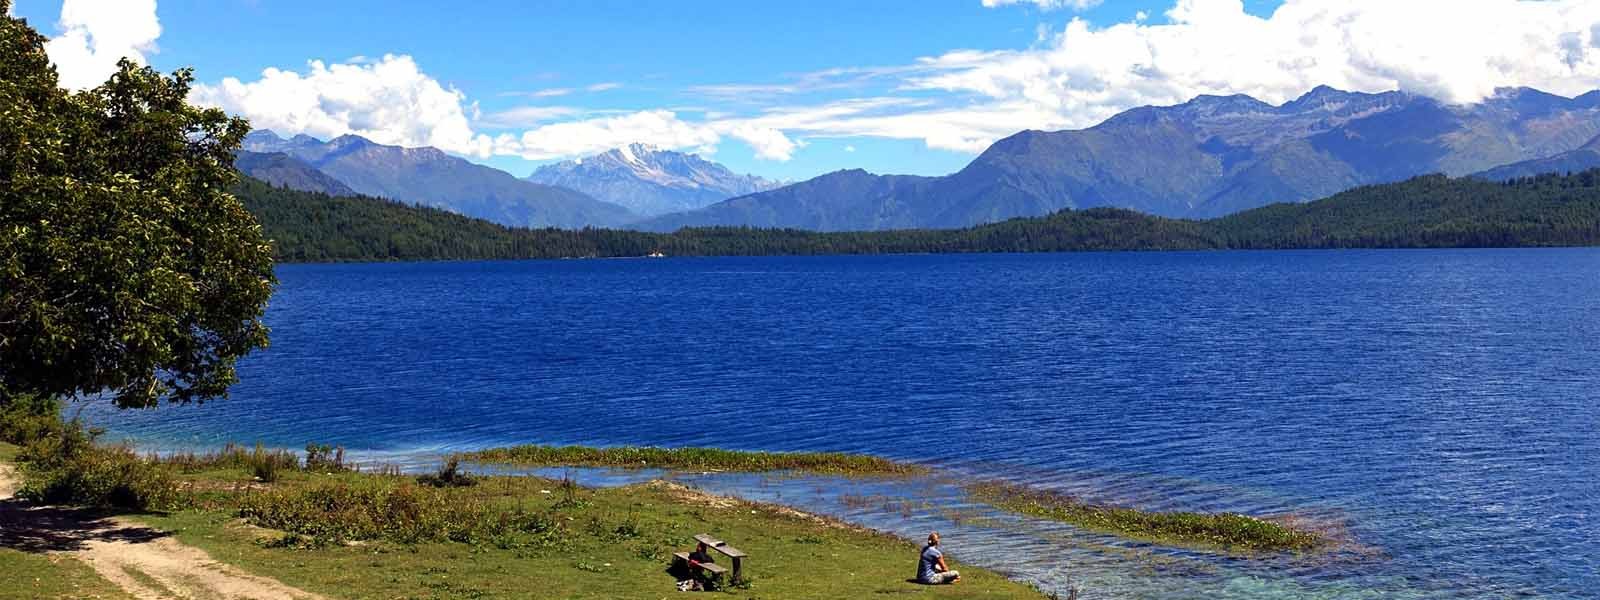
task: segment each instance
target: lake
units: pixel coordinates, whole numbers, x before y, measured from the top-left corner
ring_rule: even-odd
[[[953,555],[1051,586],[1082,585],[1088,598],[1376,598],[1600,598],[1600,250],[1533,250],[1241,252],[616,260],[285,266],[268,314],[273,346],[244,360],[230,400],[114,415],[99,405],[84,410],[90,419],[149,448],[203,448],[230,441],[299,447],[310,441],[342,444],[371,456],[397,457],[519,443],[633,444],[859,452],[924,463],[953,478],[998,477],[1150,509],[1294,513],[1345,528],[1365,551],[1335,558],[1246,560],[1149,546],[999,515],[971,519],[949,482],[885,483],[732,476],[691,478],[711,489],[794,504],[911,536],[939,527]],[[876,500],[909,497],[921,498],[915,507]]]

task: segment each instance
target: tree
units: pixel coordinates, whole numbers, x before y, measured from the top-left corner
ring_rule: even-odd
[[[231,163],[249,125],[216,109],[200,109],[185,102],[193,76],[187,69],[167,76],[123,59],[111,80],[97,88],[71,94],[61,89],[43,46],[45,39],[21,20],[8,16],[9,0],[0,0],[0,405],[10,396],[64,397],[105,394],[122,407],[152,407],[162,401],[187,402],[223,397],[236,378],[235,360],[268,342],[261,315],[275,284],[270,250],[256,221],[228,191],[238,180]]]

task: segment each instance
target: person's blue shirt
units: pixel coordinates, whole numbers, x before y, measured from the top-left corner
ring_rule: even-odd
[[[920,581],[930,581],[937,573],[937,567],[939,559],[942,558],[942,553],[937,546],[931,545],[927,545],[922,552],[920,557],[917,576]]]

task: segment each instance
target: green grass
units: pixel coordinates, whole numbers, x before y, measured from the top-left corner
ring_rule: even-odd
[[[6,442],[0,441],[0,462],[15,463],[18,455],[21,449],[17,446]]]
[[[78,560],[64,556],[24,552],[0,547],[0,596],[0,600],[77,599],[131,599],[114,585],[100,577],[88,566]]]
[[[1318,550],[1331,542],[1318,534],[1298,530],[1270,521],[1233,513],[1153,512],[1089,503],[1069,495],[1001,482],[981,482],[966,486],[966,491],[971,498],[1013,513],[1063,522],[1082,528],[1165,545],[1218,549],[1233,552],[1300,552]]]
[[[769,505],[711,496],[678,486],[658,483],[618,488],[590,489],[537,477],[475,477],[476,485],[432,487],[402,475],[285,470],[272,482],[258,482],[244,463],[228,459],[206,468],[190,461],[156,465],[176,477],[182,494],[176,510],[128,517],[174,534],[177,540],[243,570],[332,598],[668,598],[678,595],[666,570],[673,551],[692,549],[694,534],[711,533],[746,551],[748,586],[731,590],[732,597],[744,599],[825,599],[910,594],[927,598],[1044,600],[1036,589],[964,564],[962,586],[927,587],[907,582],[918,548],[906,540]],[[85,566],[71,559],[0,550],[0,569],[9,585],[0,587],[0,598],[127,598]]]
[[[223,561],[305,590],[340,598],[666,598],[678,595],[666,570],[673,551],[692,549],[694,534],[710,533],[747,552],[745,571],[751,580],[748,588],[732,590],[735,598],[833,599],[908,594],[929,598],[1044,599],[1033,588],[966,565],[962,586],[929,587],[908,583],[918,548],[909,541],[768,505],[715,497],[665,483],[593,490],[535,477],[480,477],[474,486],[436,488],[418,484],[413,477],[348,473],[329,475],[294,473],[246,494],[217,488],[194,495],[191,509],[136,517]]]
[[[460,459],[481,464],[498,464],[537,467],[595,467],[641,469],[649,468],[676,471],[770,472],[789,471],[829,475],[862,476],[898,476],[924,474],[927,468],[870,456],[838,453],[784,453],[739,451],[709,448],[603,447],[525,445],[515,447],[490,449],[462,454]]]

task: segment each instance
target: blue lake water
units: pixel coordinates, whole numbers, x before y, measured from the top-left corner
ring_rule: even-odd
[[[1366,552],[1327,560],[1245,560],[1135,544],[1016,518],[967,519],[950,483],[818,482],[732,476],[695,478],[703,487],[830,513],[907,535],[942,527],[954,555],[1054,587],[1083,585],[1087,598],[1410,598],[1600,598],[1600,250],[1477,250],[1469,251],[1249,252],[691,259],[286,266],[268,314],[274,346],[245,360],[230,401],[119,414],[93,406],[84,414],[152,448],[206,447],[232,440],[296,447],[322,440],[382,456],[523,443],[706,445],[748,449],[862,452],[929,464],[952,477],[1000,477],[1144,508],[1290,513],[1345,527]],[[915,508],[859,501],[868,496],[921,498]]]

